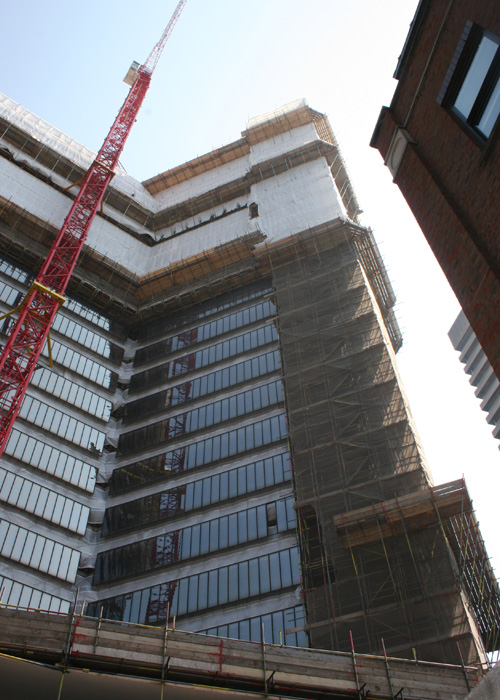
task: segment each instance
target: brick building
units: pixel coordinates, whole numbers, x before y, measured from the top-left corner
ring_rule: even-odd
[[[390,107],[383,107],[370,144],[379,150],[410,207],[460,303],[496,374],[500,377],[500,268],[498,234],[500,211],[498,203],[500,192],[500,11],[496,0],[452,2],[445,0],[420,0],[394,76],[399,81]]]

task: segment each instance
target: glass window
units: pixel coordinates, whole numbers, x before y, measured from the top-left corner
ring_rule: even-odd
[[[467,119],[479,94],[479,92],[489,70],[498,48],[498,43],[483,35],[478,45],[474,56],[456,99],[454,105],[457,110]]]
[[[194,508],[194,484],[192,483],[187,485],[186,486],[185,496],[182,504],[181,502],[181,510],[189,511]]]
[[[229,455],[232,456],[238,453],[239,449],[238,438],[238,430],[232,430],[229,435]],[[241,451],[244,451],[244,447],[243,445]]]
[[[237,474],[235,470],[231,470],[228,475],[229,483],[229,498],[236,497],[238,494],[238,478]]]
[[[115,494],[140,486],[145,483],[159,481],[169,477],[169,474],[186,469],[192,469],[211,462],[216,459],[222,458],[243,452],[248,448],[245,436],[248,431],[251,435],[255,428],[255,423],[245,428],[238,428],[222,435],[182,447],[177,450],[121,467],[114,470],[111,479],[111,492]],[[280,440],[287,435],[284,414],[259,422],[263,428],[265,444]],[[256,477],[256,484],[258,488],[263,488],[265,483],[262,471],[262,482]],[[229,491],[233,495],[237,495],[237,484]],[[220,447],[220,451],[214,449],[214,445]],[[225,490],[225,485],[221,484],[221,489]]]
[[[248,541],[247,520],[247,511],[242,511],[237,514],[238,520],[237,530],[238,538],[238,543],[243,543]]]
[[[188,600],[188,589],[189,579],[181,579],[178,584],[178,605],[177,614],[182,615],[187,612]]]
[[[238,569],[238,564],[233,564],[228,567],[228,575],[229,597],[229,602],[235,601],[239,599],[239,592]]]
[[[220,493],[220,482],[221,480],[220,475],[216,475],[210,479],[206,479],[207,483],[210,483],[210,487],[211,491],[210,496],[210,502],[215,503],[222,500]]]
[[[211,502],[211,479],[205,479],[201,482],[203,491],[202,501],[202,506],[209,505]]]
[[[200,532],[201,528],[200,524],[199,524],[192,527],[191,530],[192,535],[191,536],[191,552],[190,556],[193,557],[198,556],[200,552]]]
[[[259,559],[253,559],[249,561],[249,588],[250,596],[258,595],[260,592],[259,567]]]
[[[228,567],[222,567],[219,571],[219,604],[223,604],[228,602]]]
[[[269,614],[261,617],[261,622],[263,631],[263,635],[265,643],[273,643],[272,616]]]
[[[231,514],[228,518],[229,540],[229,546],[233,546],[238,544],[238,516],[235,512],[235,514]]]
[[[208,348],[190,354],[144,371],[134,374],[131,379],[130,388],[131,395],[150,386],[156,386],[172,377],[181,375],[191,371],[231,357],[252,349],[277,341],[278,337],[277,330],[273,324],[259,329],[247,332],[228,341],[224,341]],[[215,390],[215,380],[212,376],[210,387],[207,379],[207,389],[208,393]]]
[[[257,533],[258,537],[263,537],[267,536],[268,532],[267,521],[267,507],[264,505],[257,507]]]
[[[108,389],[112,387],[117,378],[116,374],[102,365],[86,357],[55,340],[52,340],[52,351],[53,361],[83,376],[91,381]],[[43,354],[48,357],[47,345],[44,347]]]
[[[73,583],[76,577],[76,566],[70,570],[66,568],[61,569],[60,564],[75,555],[79,560],[79,553],[54,541],[3,521],[0,521],[0,536],[3,540],[1,551],[3,556],[19,561],[30,567],[35,568],[67,581]]]
[[[265,557],[259,557],[259,570],[260,592],[265,593],[270,591],[270,583],[269,560],[267,556]]]
[[[282,583],[283,587],[285,588],[292,585],[292,580],[290,558],[288,550],[283,551],[279,552],[280,560],[280,571]]]
[[[239,627],[238,638],[243,641],[251,641],[250,634],[250,620],[243,620],[239,622]]]
[[[45,594],[41,591],[26,585],[19,584],[8,578],[0,575],[0,589],[3,594],[2,601],[4,605],[19,605],[45,611],[61,612],[64,613],[68,612],[70,603],[62,598]]]
[[[79,386],[74,382],[68,379],[58,376],[55,372],[45,368],[43,368],[33,374],[31,382],[40,388],[68,403],[77,407],[103,420],[108,421],[110,416],[112,406],[111,402],[90,391]]]
[[[78,505],[78,521],[80,521],[80,513],[83,509],[83,517],[78,528],[84,527],[90,510],[87,506],[81,506],[71,499],[57,494],[53,491],[43,488],[29,480],[12,474],[0,467],[0,480],[4,483],[0,495],[0,500],[8,502],[17,507],[39,516],[45,519],[74,531],[78,531],[75,523],[70,523],[69,516]]]
[[[125,614],[130,621],[148,623],[159,617],[164,618],[170,591],[175,590],[171,612],[178,615],[227,603],[229,600],[234,601],[263,592],[267,585],[264,579],[264,590],[260,582],[259,570],[265,563],[268,572],[270,560],[272,569],[281,553],[265,556],[185,578],[162,585],[160,594],[159,587],[155,586],[129,594],[128,599],[141,597],[142,602],[140,607],[133,605],[128,607]],[[89,614],[98,614],[102,605],[104,617],[119,618],[121,613],[118,607],[122,605],[123,596],[120,596],[89,604]],[[147,608],[143,605],[146,598],[149,602]],[[272,589],[277,589],[276,584]]]
[[[9,555],[10,558],[16,561],[20,561],[22,556],[23,551],[27,540],[28,532],[23,528],[19,528],[17,532],[17,536],[14,541],[14,543]],[[33,548],[32,544],[29,551],[31,552]]]
[[[271,292],[272,287],[269,281],[263,281],[251,285],[196,306],[192,309],[164,317],[145,326],[141,329],[141,339],[146,339],[151,338],[166,332],[170,329],[174,329],[192,322],[215,314],[232,307],[236,306],[252,299],[261,297]]]
[[[193,484],[194,492],[193,502],[194,508],[200,508],[202,505],[203,489],[203,485],[201,481],[198,481]]]
[[[197,609],[202,610],[208,607],[208,573],[206,572],[199,575],[199,579],[198,600]]]
[[[250,594],[249,583],[249,561],[239,563],[239,571],[238,575],[239,579],[239,598],[242,599],[248,598]]]
[[[260,616],[250,619],[250,634],[252,642],[260,642],[262,638],[262,633],[261,620]]]
[[[270,577],[271,586],[271,590],[279,590],[282,586],[281,582],[280,569],[280,560],[279,553],[274,553],[269,555]]]
[[[297,548],[293,548],[289,550],[290,554],[291,561],[292,579],[292,584],[298,584],[300,580],[300,573],[299,554]]]
[[[58,410],[31,397],[27,397],[29,401],[24,400],[19,413],[21,417],[61,437],[86,448],[89,448],[89,440],[92,436],[94,443],[104,444],[105,434],[98,431]]]
[[[210,522],[203,522],[200,527],[200,554],[205,554],[209,552],[210,548]]]
[[[177,546],[181,548],[180,559],[184,560],[202,555],[262,537],[266,537],[268,533],[267,523],[268,517],[267,512],[271,507],[275,512],[277,503],[281,505],[285,520],[282,529],[286,529],[286,517],[285,500],[255,507],[191,526],[176,530],[145,540],[98,553],[94,583],[101,583],[118,578],[130,576],[168,565],[175,561]],[[59,507],[57,518],[63,518]],[[118,532],[120,532],[120,520],[118,520]]]
[[[37,536],[35,538],[35,545],[33,549],[30,559],[25,563],[35,569],[39,568],[40,562],[42,558],[44,546],[44,538]]]
[[[145,442],[151,447],[157,444],[166,442],[171,439],[219,423],[227,417],[232,418],[259,409],[264,405],[269,405],[282,401],[281,381],[277,381],[239,394],[229,399],[224,399],[172,417],[149,426],[128,432],[120,436],[118,451],[120,455],[141,449]],[[247,433],[247,449],[253,449],[253,426]],[[232,401],[236,401],[236,409],[224,412],[221,411],[221,405],[231,404]]]
[[[244,439],[245,449],[250,450],[255,447],[254,440],[254,426],[250,425],[245,428],[243,434],[245,435]]]
[[[215,607],[218,603],[218,579],[217,570],[213,570],[207,573],[209,578],[208,583],[208,601],[207,603],[208,607]]]
[[[282,644],[284,641],[284,634],[283,611],[272,613],[273,640],[273,644]]]
[[[188,559],[191,555],[191,538],[192,528],[184,528],[182,538],[182,543],[181,552],[182,550],[181,559]]]
[[[225,548],[229,546],[229,521],[227,516],[225,516],[219,519],[219,542],[221,548]]]
[[[135,367],[140,365],[165,355],[170,351],[174,351],[185,348],[243,326],[255,320],[257,313],[251,319],[247,309],[244,313],[238,312],[231,314],[216,321],[212,321],[197,328],[185,331],[177,335],[140,349],[136,352]],[[263,302],[260,314],[262,318],[274,315],[275,307],[269,302]]]
[[[210,540],[209,551],[216,551],[221,547],[219,537],[219,529],[220,519],[210,521]]]
[[[500,114],[500,38],[477,25],[473,25],[463,48],[461,44],[458,50],[461,54],[457,63],[456,57],[449,72],[454,71],[444,103],[481,138],[485,140],[489,137]]]
[[[72,339],[81,345],[109,359],[111,358],[120,363],[123,355],[123,350],[110,342],[99,334],[86,328],[72,320],[69,319],[62,314],[58,314],[54,319],[53,328],[56,331]]]
[[[248,539],[249,541],[257,539],[257,516],[258,508],[253,508],[248,511],[248,517],[247,521],[248,525]]]

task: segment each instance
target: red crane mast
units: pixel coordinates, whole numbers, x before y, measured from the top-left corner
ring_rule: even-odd
[[[0,457],[3,452],[29,383],[47,338],[56,313],[65,300],[64,293],[95,216],[99,208],[108,185],[114,175],[114,171],[150,84],[151,77],[167,41],[187,1],[180,0],[165,30],[143,65],[134,67],[128,73],[126,81],[131,83],[131,88],[96,158],[83,179],[81,187],[38,275],[23,301],[17,309],[19,314],[0,357]]]

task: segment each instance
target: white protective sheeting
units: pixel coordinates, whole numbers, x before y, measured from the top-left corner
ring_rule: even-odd
[[[50,148],[79,167],[86,171],[97,156],[94,152],[79,143],[61,131],[0,92],[0,116],[32,137],[42,145]],[[126,174],[122,167],[118,164],[117,173],[113,182],[113,187],[134,198],[142,204],[151,209],[155,208],[155,201],[140,182]]]
[[[24,131],[42,144],[51,148],[84,169],[88,169],[96,154],[72,139],[67,135],[0,92],[0,116]]]
[[[127,269],[132,276],[142,277],[175,263],[237,239],[257,229],[264,233],[270,241],[276,241],[326,221],[347,217],[325,158],[319,157],[315,160],[254,184],[249,195],[199,213],[194,217],[157,232],[157,239],[165,238],[153,249],[101,217],[95,218],[86,244],[100,255]],[[121,191],[153,214],[165,208],[179,204],[244,176],[251,168],[318,140],[314,123],[293,128],[252,145],[248,155],[175,185],[153,197],[141,184],[125,173],[118,173],[112,184],[113,189]],[[0,189],[9,192],[14,203],[57,227],[61,226],[68,209],[68,199],[4,159],[0,166]],[[0,95],[0,115],[38,140],[83,168],[88,168],[96,155],[60,131],[5,96]],[[251,119],[247,124],[249,130],[308,106],[304,99],[290,103],[279,109]],[[139,232],[154,235],[122,214],[109,210],[111,216]],[[259,217],[250,221],[247,206],[252,201],[258,205]],[[209,220],[226,212],[233,212],[221,219]],[[169,236],[195,226],[179,236]],[[23,153],[17,157],[30,158]]]
[[[284,116],[289,113],[308,106],[307,100],[304,97],[286,104],[277,109],[250,119],[247,124],[247,130],[259,126],[268,121]]]

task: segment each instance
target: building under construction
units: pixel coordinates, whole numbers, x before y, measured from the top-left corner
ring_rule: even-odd
[[[2,604],[62,612],[75,610],[99,619],[156,626],[175,623],[177,629],[245,640],[476,666],[499,646],[499,593],[464,482],[433,486],[398,376],[395,357],[402,340],[393,311],[394,294],[371,231],[358,223],[359,206],[327,118],[300,101],[250,121],[241,139],[142,183],[121,172],[113,179],[71,281],[68,300],[56,318],[49,347],[36,372],[0,465]],[[1,306],[3,313],[20,303],[68,210],[76,183],[86,172],[95,155],[4,96],[0,104],[0,192]],[[12,321],[6,317],[1,330],[5,337]]]

